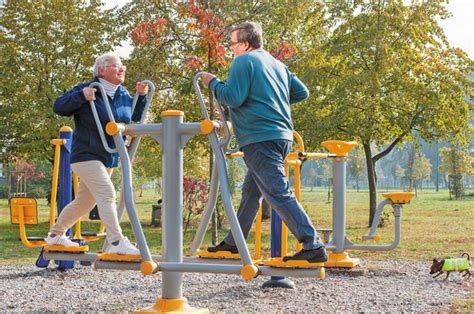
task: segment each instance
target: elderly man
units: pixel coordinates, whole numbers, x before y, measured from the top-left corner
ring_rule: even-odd
[[[263,37],[260,25],[253,22],[245,22],[231,30],[231,47],[235,57],[231,65],[226,82],[221,81],[212,74],[204,72],[202,76],[203,84],[211,90],[219,102],[228,107],[236,138],[239,145],[244,154],[244,159],[248,169],[242,189],[242,197],[237,216],[245,237],[247,237],[257,213],[259,205],[259,199],[263,196],[272,206],[298,240],[303,245],[303,249],[292,256],[287,256],[283,260],[306,260],[310,262],[326,262],[328,257],[316,231],[304,210],[291,191],[284,170],[284,161],[291,149],[293,137],[293,126],[289,105],[306,99],[309,94],[304,84],[283,64],[262,48]],[[216,246],[207,248],[211,252],[223,251],[238,252],[231,233],[228,233],[224,240]]]

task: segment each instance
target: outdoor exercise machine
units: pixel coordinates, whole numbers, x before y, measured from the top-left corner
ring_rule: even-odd
[[[297,151],[290,153],[286,162],[287,174],[289,174],[288,168],[293,166],[295,179],[294,189],[296,198],[301,202],[300,181],[300,169],[303,158],[330,158],[333,163],[333,199],[332,236],[330,241],[324,245],[329,252],[329,260],[324,263],[324,267],[343,267],[350,268],[356,266],[360,263],[359,259],[351,258],[346,250],[388,251],[396,248],[400,242],[401,236],[401,212],[404,204],[408,204],[415,195],[415,192],[397,192],[383,193],[384,200],[379,203],[368,235],[363,236],[363,240],[373,240],[380,243],[381,237],[376,232],[384,207],[391,205],[393,209],[395,218],[394,240],[388,244],[373,245],[353,244],[346,236],[346,161],[349,151],[358,145],[356,142],[332,141],[323,141],[322,146],[328,150],[330,154],[318,153],[305,153],[304,144],[299,134],[295,133],[295,138],[299,147]],[[288,233],[287,228],[274,210],[272,216],[272,258],[263,262],[267,265],[280,265],[279,257],[293,254],[288,249]],[[191,249],[191,254],[196,253],[204,257],[228,258],[232,256],[237,259],[239,255],[228,252],[206,253],[199,249],[208,221],[201,222]],[[260,257],[260,233],[260,216],[258,216],[256,230],[256,256]],[[213,209],[212,204],[207,207],[202,219],[210,217]],[[297,242],[296,251],[302,248]],[[213,184],[211,180],[211,192],[213,189]]]
[[[161,113],[162,123],[154,124],[138,124],[126,125],[115,122],[109,108],[107,108],[110,120],[106,127],[106,133],[113,137],[116,148],[122,162],[123,188],[125,207],[129,216],[133,231],[142,257],[131,259],[126,255],[122,260],[102,256],[105,254],[89,253],[80,253],[76,254],[46,251],[44,255],[46,259],[72,259],[81,261],[93,261],[95,269],[128,269],[139,270],[147,276],[162,270],[162,296],[155,305],[145,310],[183,310],[188,308],[187,301],[182,295],[182,281],[184,272],[236,274],[242,276],[245,280],[249,280],[259,275],[272,276],[276,275],[283,276],[310,277],[316,278],[324,277],[324,269],[320,263],[317,268],[307,269],[284,269],[266,266],[255,266],[250,256],[231,201],[224,153],[219,142],[217,131],[221,126],[218,122],[207,119],[200,122],[183,122],[183,111],[168,110]],[[241,255],[241,263],[204,263],[197,258],[183,256],[182,214],[183,208],[183,150],[188,139],[200,134],[207,135],[210,141],[212,150],[215,156],[216,173],[220,183],[220,189],[225,211]],[[162,146],[163,185],[162,222],[162,256],[151,256],[133,203],[130,158],[123,140],[123,136],[141,137],[146,135],[150,136]],[[94,85],[101,93],[105,94],[103,88],[99,85]],[[105,135],[101,134],[102,139],[105,144]]]
[[[377,208],[375,217],[372,223],[369,235],[363,239],[370,239],[379,240],[382,238],[375,234],[379,221],[379,219],[385,205],[390,205],[394,208],[395,222],[395,237],[392,243],[388,244],[373,245],[355,244],[350,241],[346,236],[346,160],[348,152],[358,144],[354,142],[326,141],[321,144],[330,152],[337,156],[333,160],[333,217],[332,221],[333,227],[333,234],[332,239],[326,246],[327,250],[330,250],[329,259],[325,264],[326,267],[354,267],[360,263],[359,259],[351,258],[345,250],[387,251],[393,249],[399,244],[401,236],[401,208],[416,195],[412,192],[395,192],[382,194],[386,199],[380,203]]]
[[[71,172],[69,158],[70,160],[70,149],[64,154],[60,164],[64,169],[60,178],[61,194],[67,201],[61,203],[61,198],[58,200],[61,210],[71,201]],[[98,233],[89,232],[87,233],[81,232],[81,224],[79,219],[75,226],[75,240],[82,240],[93,241],[103,238],[106,234],[102,223]],[[62,246],[45,246],[39,260],[45,255],[49,252],[67,252],[76,254],[88,252],[89,248],[83,244],[85,242],[80,242],[81,246],[77,247],[66,248]],[[102,128],[95,104],[92,100],[90,104],[101,139],[105,149],[110,153],[117,152],[117,148],[113,148],[109,147]],[[149,89],[144,110],[140,119],[139,123],[143,123],[152,101],[155,89],[154,83],[146,80],[141,82],[148,85]],[[133,159],[135,155],[140,141],[140,137],[131,139],[128,148],[122,138],[124,148],[129,156]],[[104,100],[107,104],[106,107],[109,117],[113,117],[104,88],[100,83],[94,82],[89,86],[98,88],[101,93]],[[125,259],[128,260],[129,258],[114,254],[110,254],[102,253],[99,258]],[[131,208],[130,218],[138,222],[138,217],[132,201]],[[138,91],[134,96],[131,112],[133,113],[139,96]],[[77,191],[78,183],[78,178],[74,175],[74,190]],[[131,170],[125,168],[130,165],[122,163],[123,172]],[[124,206],[123,197],[123,192],[120,201],[119,208]],[[82,260],[81,263],[86,265],[92,261]],[[67,268],[73,268],[73,263],[67,266]],[[142,230],[140,239],[144,239]],[[126,188],[121,191],[130,192]],[[69,139],[71,139],[71,135],[69,132]]]
[[[216,177],[211,178],[210,187],[210,195],[209,199],[190,249],[190,254],[205,258],[209,258],[240,259],[239,253],[232,253],[228,251],[209,252],[205,250],[198,249],[201,247],[204,236],[212,214],[215,209],[215,204],[217,201],[217,193],[219,182]],[[294,140],[297,144],[297,151],[290,152],[285,162],[285,171],[288,179],[292,168],[295,177],[294,184],[295,197],[301,203],[300,172],[303,161],[307,159],[330,158],[334,158],[335,154],[306,152],[303,140],[299,132],[293,131]],[[263,261],[261,254],[261,236],[262,214],[262,202],[260,202],[260,207],[257,213],[255,229],[255,241],[253,258],[254,262]],[[285,252],[285,254],[272,255],[272,257],[282,257],[287,255],[288,251],[288,243],[287,238],[288,230],[283,223],[281,234],[282,232],[281,243],[281,252]],[[244,156],[242,151],[235,152],[229,151],[226,154],[227,158],[241,158]],[[272,259],[273,261],[265,261],[265,264],[270,266],[274,263],[276,264],[272,266],[290,266],[286,263],[281,263],[281,260]],[[296,250],[300,250],[302,248],[301,244],[297,243]],[[275,211],[273,217],[278,217]],[[295,265],[299,267],[304,265]],[[225,149],[225,144],[222,149]],[[272,236],[272,239],[276,238]]]
[[[60,129],[60,138],[50,141],[54,146],[54,158],[52,176],[52,185],[49,214],[49,228],[54,224],[56,216],[56,204],[58,204],[58,213],[71,201],[72,195],[71,179],[70,156],[72,141],[72,128],[65,126]],[[38,224],[38,212],[37,203],[34,198],[18,197],[9,198],[11,217],[11,224],[19,224],[20,239],[25,247],[32,248],[44,248],[46,245],[44,236],[27,236],[26,225]],[[81,230],[81,221],[79,220],[75,225],[74,241],[80,242],[81,246],[75,249],[71,248],[65,248],[61,246],[50,246],[46,249],[50,251],[73,252],[86,252],[89,248],[84,245],[85,241],[89,242],[99,240],[106,236],[105,227],[101,222],[98,232],[85,232]],[[155,87],[151,81],[142,81],[150,87],[145,107],[139,123],[143,123],[154,95]],[[133,158],[139,145],[140,138],[135,138],[130,141],[130,145],[127,148],[131,157]],[[70,261],[62,261],[56,260],[59,269],[66,269],[74,267],[74,263]],[[43,259],[43,249],[36,263],[37,267],[47,267],[50,261]],[[77,192],[78,182],[78,177],[74,173],[73,178],[74,191]],[[132,110],[135,108],[139,96],[137,92],[134,96]],[[71,232],[69,229],[66,235],[71,236]],[[123,208],[123,200],[122,198],[120,206]],[[87,265],[88,261],[83,261],[82,264]]]
[[[24,197],[13,197],[9,199],[11,219],[11,223],[19,225],[20,240],[22,241],[23,245],[29,248],[35,248],[42,247],[46,244],[45,241],[44,236],[27,236],[26,231],[26,225],[38,225],[38,209],[36,199]],[[68,143],[67,136],[73,131],[68,127],[64,127],[60,129],[60,139],[54,139],[50,142],[54,145],[54,157],[52,175],[52,187],[49,214],[49,228],[54,224],[56,215],[56,204],[58,179],[60,171],[60,164],[61,152],[66,153],[71,147],[66,145]],[[63,196],[58,197],[61,204]],[[61,173],[63,173],[65,169],[61,169]]]
[[[362,245],[352,243],[346,236],[346,162],[348,154],[352,148],[357,147],[359,143],[333,140],[323,142],[322,146],[330,153],[306,153],[303,140],[298,133],[294,131],[294,137],[298,147],[297,152],[291,152],[285,162],[287,176],[289,176],[289,167],[293,168],[295,179],[295,196],[301,203],[300,176],[300,170],[303,160],[309,158],[328,158],[332,159],[333,179],[333,202],[332,236],[330,241],[324,245],[329,252],[329,260],[324,263],[324,267],[354,267],[360,263],[359,259],[351,258],[346,249],[382,251],[394,249],[400,243],[401,233],[401,210],[404,204],[408,203],[415,196],[415,192],[394,192],[382,194],[385,199],[378,205],[375,216],[370,229],[369,235],[363,237],[364,240],[371,240],[380,241],[381,237],[375,234],[383,208],[387,205],[392,205],[395,217],[395,238],[392,243],[385,245]],[[208,258],[239,258],[239,254],[224,251],[220,252],[208,252],[200,249],[209,222],[216,205],[219,181],[213,168],[210,186],[209,201],[203,214],[196,234],[190,249],[190,254]],[[273,209],[271,234],[272,248],[272,258],[264,261],[265,265],[273,266],[288,267],[288,262],[283,262],[282,257],[292,254],[288,249],[288,229]],[[220,143],[222,148],[228,157],[243,157],[243,152],[237,152],[238,147],[230,148],[231,132],[220,104],[215,101],[226,134]],[[261,207],[256,219],[255,236],[255,248],[254,261],[261,261]],[[194,81],[194,86],[205,119],[207,118],[206,107],[197,81],[198,73]],[[301,250],[301,245],[297,242],[296,251]],[[294,266],[303,266],[301,262],[291,261],[298,264]]]

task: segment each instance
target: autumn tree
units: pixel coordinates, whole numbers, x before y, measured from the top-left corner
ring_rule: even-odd
[[[470,60],[462,50],[450,47],[437,19],[449,18],[449,13],[445,7],[446,1],[439,0],[427,1],[413,1],[406,6],[402,0],[391,0],[363,1],[326,1],[326,28],[332,30],[330,36],[319,38],[313,42],[313,49],[306,52],[301,63],[305,82],[309,82],[313,96],[304,107],[297,107],[305,118],[300,122],[309,138],[317,143],[329,138],[355,140],[363,145],[367,168],[370,199],[369,224],[372,222],[377,203],[376,182],[376,162],[388,154],[397,144],[412,138],[412,133],[415,129],[421,138],[431,141],[438,139],[467,142],[469,109],[464,96],[470,93],[470,83],[467,76],[470,70]],[[379,148],[380,152],[374,154],[373,145]]]
[[[131,1],[120,10],[120,18],[123,22],[121,31],[131,39],[133,50],[127,63],[129,76],[134,81],[148,79],[155,83],[157,90],[148,121],[157,122],[161,121],[160,113],[168,109],[181,110],[185,111],[185,121],[200,121],[203,117],[192,84],[192,79],[197,71],[208,71],[222,76],[230,61],[225,42],[226,29],[233,23],[223,19],[223,7],[219,3],[209,2],[198,3],[193,1],[176,3],[171,1],[158,2],[154,1]],[[210,157],[208,140],[198,137],[191,140],[186,146],[184,154],[185,166],[188,174],[200,177],[208,177],[210,166],[207,162]],[[213,106],[212,99],[209,99],[211,119],[215,112]],[[147,143],[143,150],[151,149],[152,143]],[[147,158],[143,153],[143,161]],[[157,168],[154,173],[160,173]],[[246,6],[238,5],[241,9]]]
[[[414,167],[417,151],[416,147],[410,143],[406,143],[405,145],[406,147],[406,151],[408,156],[407,160],[407,164],[406,171],[407,169],[406,178],[408,185],[408,191],[412,191],[413,189],[414,175],[413,176]]]
[[[425,157],[425,155],[421,153],[418,153],[414,161],[412,176],[415,183],[414,186],[416,192],[418,188],[422,189],[423,184],[422,186],[424,180],[429,180],[431,176],[431,167],[432,167],[431,163],[429,159]]]
[[[308,14],[305,10],[313,1],[302,1],[298,3],[275,3],[255,1],[226,2],[222,1],[186,1],[180,2],[132,1],[121,9],[120,18],[123,23],[123,32],[130,35],[134,49],[128,61],[129,74],[134,80],[149,79],[155,82],[158,91],[156,105],[152,109],[151,121],[160,121],[159,112],[168,109],[184,110],[186,120],[195,121],[203,118],[192,84],[192,80],[197,71],[205,71],[210,72],[224,79],[232,58],[227,33],[232,26],[247,20],[261,22],[267,39],[265,48],[281,60],[290,63],[295,60],[295,41],[289,43],[289,39],[295,39],[303,15]],[[211,160],[205,169],[212,169],[212,158],[208,141],[202,137],[195,138],[188,143],[185,150],[185,165],[187,160],[192,161],[187,165],[202,164],[202,160]],[[215,105],[211,95],[207,94],[207,104],[211,119],[215,117]]]
[[[395,166],[394,172],[394,176],[400,180],[400,186],[403,190],[404,186],[404,181],[406,177],[406,173],[405,175],[406,170],[400,166],[401,165],[397,163]]]
[[[464,197],[464,184],[463,179],[465,175],[474,175],[474,158],[469,155],[469,153],[458,148],[452,147],[453,148],[446,147],[440,149],[441,161],[440,165],[439,170],[447,174],[448,178],[449,196],[451,200],[453,194],[456,199]]]
[[[45,173],[40,170],[38,170],[34,162],[30,160],[22,159],[15,157],[11,165],[12,169],[9,174],[9,196],[13,195],[20,196],[27,196],[28,190],[29,185],[45,177]]]
[[[0,90],[0,149],[3,159],[18,155],[27,155],[38,160],[52,158],[52,150],[50,139],[58,136],[58,129],[63,125],[72,123],[71,119],[58,117],[51,109],[55,98],[81,81],[92,79],[91,68],[97,55],[109,51],[120,42],[115,30],[119,21],[112,10],[102,10],[100,1],[90,0],[64,1],[30,1],[8,0],[0,11],[0,46],[2,50],[0,61]]]

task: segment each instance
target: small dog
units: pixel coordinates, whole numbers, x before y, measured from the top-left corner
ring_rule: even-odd
[[[471,259],[469,254],[466,252],[461,254],[461,258],[456,258],[436,259],[438,258],[433,259],[433,265],[432,263],[430,274],[436,274],[432,277],[435,278],[441,275],[446,271],[446,277],[443,279],[446,280],[452,271],[458,271],[462,273],[464,272],[463,277],[467,276],[467,279],[471,277],[470,269],[472,265]]]

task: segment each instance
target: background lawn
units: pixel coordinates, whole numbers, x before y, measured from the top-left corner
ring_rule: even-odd
[[[398,259],[408,260],[429,261],[436,256],[457,256],[466,250],[474,255],[474,196],[467,196],[461,200],[449,200],[447,191],[424,190],[419,192],[411,204],[405,205],[402,211],[402,237],[401,244],[394,250],[385,252],[350,250],[350,256],[379,260]],[[7,199],[0,199],[0,264],[32,264],[38,255],[39,249],[28,249],[22,246],[19,240],[18,225],[11,225]],[[357,192],[353,190],[347,190],[347,199],[346,229],[348,239],[355,243],[363,243],[362,236],[368,232],[368,193],[364,190]],[[331,228],[332,222],[332,203],[327,202],[328,196],[327,189],[315,189],[311,191],[307,188],[302,191],[303,204],[317,228]],[[142,197],[137,197],[136,204],[152,254],[161,254],[161,228],[150,227],[152,206],[160,196],[151,191],[145,191]],[[33,236],[45,236],[48,229],[48,221],[49,209],[44,199],[38,200],[40,213],[40,225],[27,227],[27,234]],[[379,228],[377,233],[382,236],[382,243],[388,243],[392,241],[394,236],[394,219],[391,208],[386,205],[385,210],[390,217],[388,222],[384,228]],[[263,224],[264,233],[263,244],[264,254],[269,252],[269,236],[270,222],[266,220]],[[85,219],[81,228],[85,231],[97,231],[99,223]],[[189,248],[198,222],[196,221],[193,226],[185,235],[185,249]],[[131,236],[131,228],[126,216],[122,224],[125,234]],[[101,248],[101,242],[90,243],[92,252]],[[252,233],[248,240],[249,248],[253,248],[254,237]],[[226,233],[227,225],[225,221],[224,227],[220,232],[220,239]],[[206,246],[210,243],[210,235],[208,231]],[[383,200],[381,194],[386,191],[379,191],[379,201]]]

